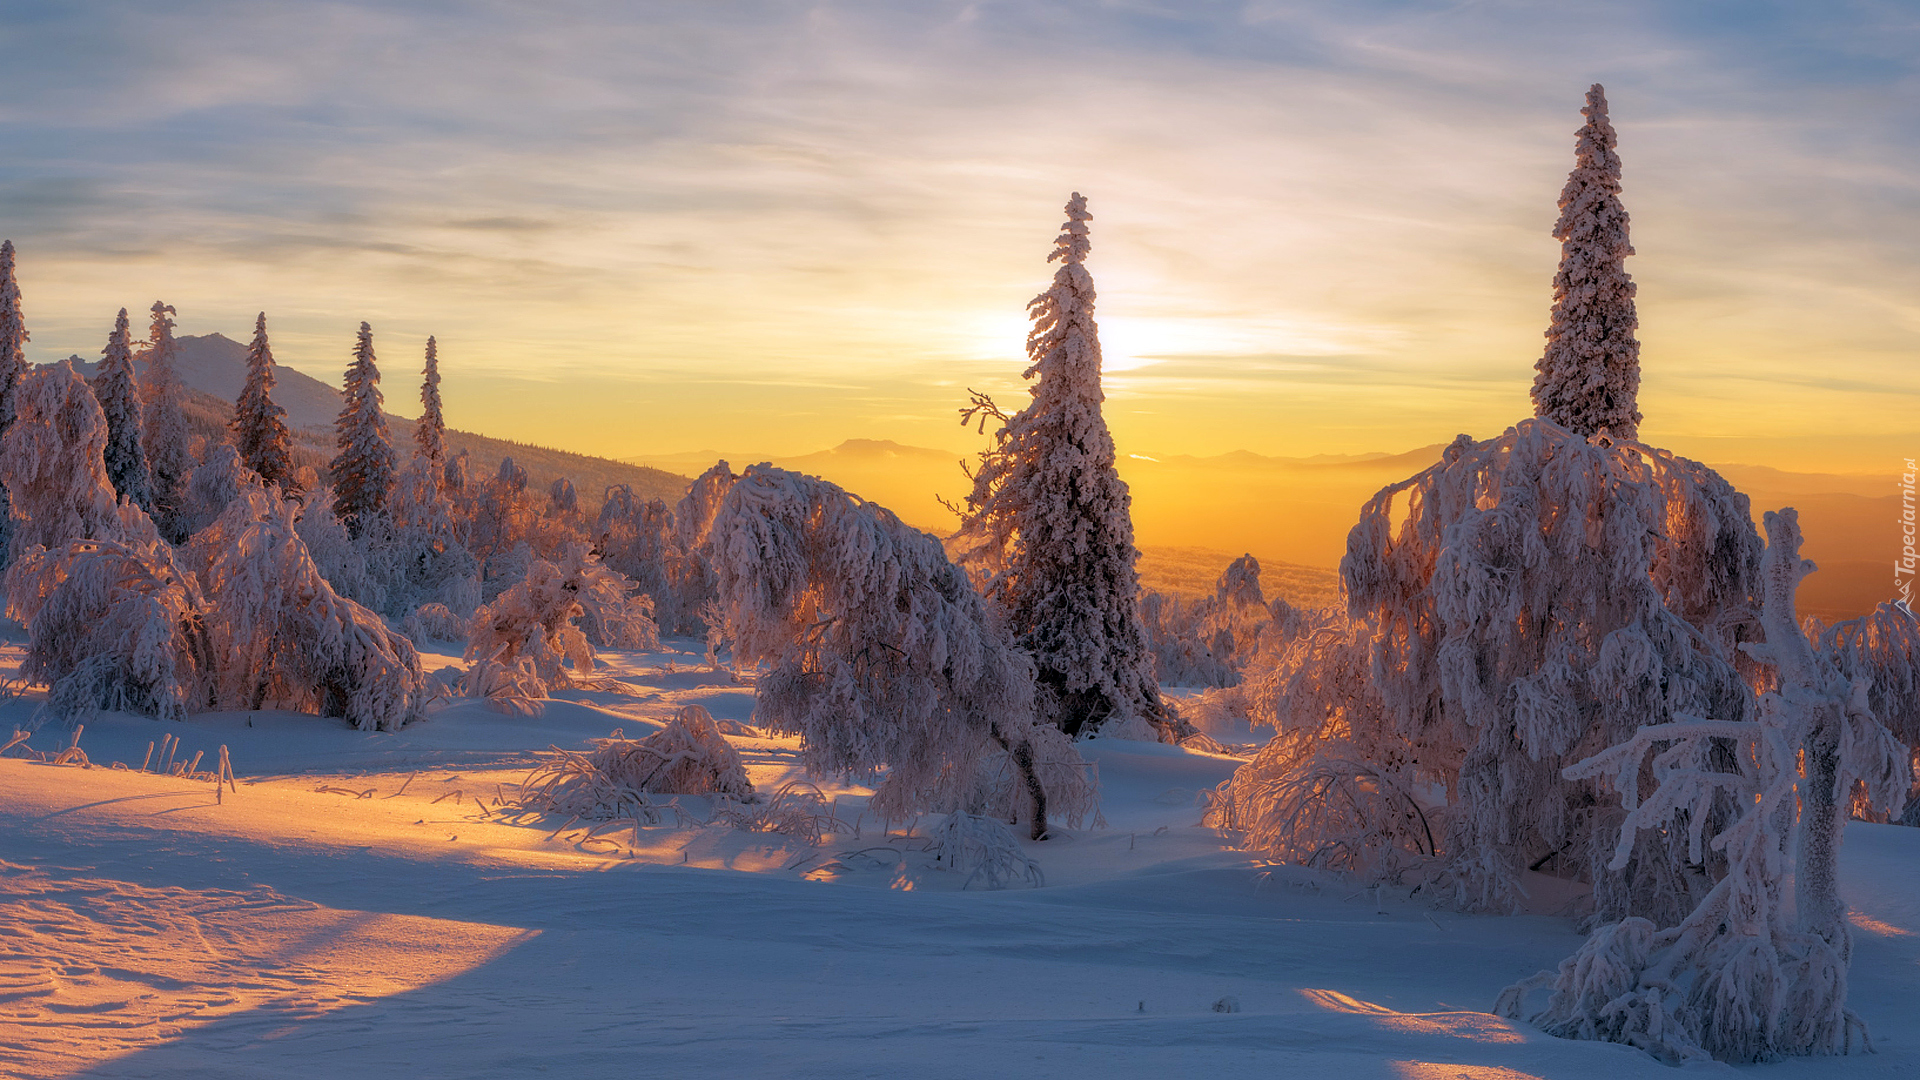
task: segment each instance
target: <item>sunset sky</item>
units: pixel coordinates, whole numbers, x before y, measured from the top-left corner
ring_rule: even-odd
[[[372,322],[393,410],[411,413],[423,338],[439,335],[449,422],[472,430],[616,457],[711,448],[799,454],[857,436],[960,451],[977,444],[953,413],[971,385],[1012,400],[1021,370],[1025,303],[1048,279],[1045,257],[1071,190],[1089,195],[1112,425],[1124,453],[1179,454],[1399,451],[1469,432],[1484,438],[1524,415],[1559,246],[1549,234],[1588,83],[1605,83],[1621,143],[1641,302],[1646,439],[1703,459],[1879,473],[1920,450],[1920,77],[1920,9],[1911,3],[1740,3],[346,3],[12,4],[2,25],[0,223],[16,243],[34,361],[98,355],[116,308],[173,302],[183,332],[244,336],[264,308],[281,361],[337,383],[360,319]]]

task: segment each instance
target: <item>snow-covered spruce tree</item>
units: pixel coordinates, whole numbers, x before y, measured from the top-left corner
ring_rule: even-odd
[[[1643,831],[1667,830],[1685,839],[1692,862],[1703,862],[1709,849],[1724,854],[1727,872],[1678,925],[1664,929],[1634,917],[1599,927],[1572,959],[1506,991],[1495,1010],[1517,1019],[1531,990],[1551,988],[1549,1005],[1531,1021],[1553,1035],[1634,1044],[1671,1063],[1709,1056],[1736,1064],[1870,1048],[1864,1023],[1846,1007],[1851,944],[1845,905],[1838,892],[1838,855],[1850,794],[1860,784],[1874,802],[1898,810],[1910,780],[1906,748],[1873,716],[1866,679],[1850,680],[1802,636],[1793,593],[1814,564],[1799,558],[1800,533],[1795,510],[1766,513],[1769,544],[1762,572],[1765,642],[1742,647],[1776,669],[1780,691],[1763,696],[1757,723],[1682,716],[1642,727],[1627,740],[1566,770],[1570,777],[1604,777],[1628,810],[1611,864],[1623,868]],[[1728,802],[1738,811],[1721,827],[1707,825]],[[1655,788],[1642,799],[1640,789],[1649,771]],[[1782,889],[1790,867],[1794,885],[1790,900]]]
[[[734,482],[711,528],[710,540],[720,599],[739,660],[771,664],[758,682],[755,722],[802,737],[802,759],[810,770],[878,781],[872,805],[882,816],[901,818],[917,812],[992,812],[1028,822],[1034,839],[1044,838],[1049,811],[1074,824],[1097,811],[1097,791],[1068,739],[1035,716],[1033,667],[960,569],[948,562],[940,542],[825,481],[758,464]]]
[[[438,470],[443,470],[446,462],[445,429],[439,386],[441,379],[438,368],[436,339],[430,335],[426,343],[421,398],[423,409],[415,427],[416,454],[423,456]]]
[[[391,494],[397,463],[381,407],[383,401],[369,323],[361,322],[353,362],[346,371],[343,394],[345,402],[336,424],[336,442],[339,452],[330,463],[330,478],[334,493],[334,513],[357,539],[375,517],[384,513]]]
[[[1444,782],[1450,806],[1443,856],[1459,901],[1468,907],[1509,908],[1521,897],[1520,872],[1553,862],[1591,877],[1596,918],[1642,915],[1669,926],[1691,909],[1717,873],[1679,857],[1671,839],[1649,834],[1623,868],[1609,866],[1615,817],[1591,781],[1567,781],[1560,769],[1623,740],[1642,724],[1666,722],[1679,712],[1745,720],[1751,712],[1750,680],[1737,663],[1736,642],[1753,632],[1760,548],[1745,498],[1707,467],[1639,443],[1584,437],[1536,417],[1485,443],[1460,436],[1434,467],[1374,495],[1351,533],[1341,569],[1350,615],[1371,628],[1359,636],[1387,724],[1407,755]]]
[[[265,482],[289,489],[294,485],[291,451],[292,437],[285,421],[286,411],[272,399],[272,391],[275,384],[275,364],[267,333],[265,313],[257,315],[255,333],[246,353],[247,375],[230,424],[232,439],[243,463]]]
[[[0,444],[0,479],[8,490],[14,521],[9,558],[16,559],[34,549],[57,550],[73,540],[119,538],[124,524],[111,479],[102,461],[110,436],[107,418],[86,381],[64,362],[30,371],[14,389],[15,421]]]
[[[135,373],[129,337],[129,322],[126,310],[121,308],[92,382],[92,388],[105,417],[106,439],[103,451],[104,466],[114,492],[149,513],[154,510],[152,483],[143,440],[143,410],[139,383]]]
[[[143,353],[147,371],[143,386],[143,443],[151,476],[155,525],[169,542],[179,544],[186,539],[186,530],[181,514],[188,477],[195,463],[189,448],[190,435],[183,409],[185,391],[176,370],[173,307],[157,301],[152,306],[149,339]]]
[[[1061,263],[1050,287],[1028,305],[1033,324],[1027,343],[1032,402],[1004,422],[975,474],[958,540],[962,559],[1037,665],[1042,715],[1070,735],[1096,731],[1103,725],[1138,717],[1171,738],[1178,723],[1161,701],[1139,608],[1129,491],[1115,469],[1115,447],[1102,415],[1101,356],[1094,316],[1095,287],[1084,263],[1090,249],[1086,200],[1075,192],[1049,261]]]
[[[1553,282],[1554,302],[1545,352],[1537,363],[1532,395],[1536,413],[1586,437],[1604,430],[1617,438],[1634,439],[1641,417],[1636,404],[1640,376],[1634,284],[1624,267],[1625,258],[1634,253],[1629,237],[1629,218],[1620,201],[1621,163],[1603,89],[1597,82],[1590,88],[1582,113],[1588,120],[1577,132],[1576,164],[1559,199],[1560,214],[1552,234],[1562,242],[1561,263]]]
[[[294,505],[249,476],[216,522],[196,535],[185,552],[204,588],[208,613],[205,623],[211,665],[210,700],[215,709],[240,710],[279,708],[343,718],[362,730],[395,730],[420,714],[424,680],[413,644],[389,630],[376,613],[339,595],[320,574],[294,527]]]
[[[24,354],[24,344],[30,339],[23,317],[15,266],[15,250],[11,239],[0,243],[0,445],[4,444],[5,435],[16,415],[15,399],[20,384],[30,370]],[[9,495],[5,485],[0,483],[0,569],[4,569],[10,559],[12,524],[9,511]]]

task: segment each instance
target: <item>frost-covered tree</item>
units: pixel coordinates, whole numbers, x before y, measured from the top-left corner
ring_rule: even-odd
[[[527,472],[510,457],[504,457],[493,477],[482,484],[472,502],[464,544],[480,564],[483,581],[491,586],[490,595],[497,596],[524,567],[524,561],[513,556],[516,549],[525,545],[535,529],[536,510],[528,488]]]
[[[655,599],[656,617],[663,629],[673,630],[679,622],[670,570],[676,556],[674,515],[662,499],[638,499],[627,484],[608,487],[593,530],[594,550],[608,566],[631,579],[639,590]]]
[[[187,537],[181,514],[188,478],[195,462],[189,448],[190,435],[183,408],[185,392],[176,370],[174,307],[157,301],[152,305],[150,334],[144,353],[147,374],[142,387],[144,393],[142,438],[152,483],[154,521],[162,536],[176,545]]]
[[[344,404],[336,425],[336,444],[339,451],[330,464],[330,477],[334,492],[334,512],[356,539],[371,523],[371,519],[384,513],[391,495],[397,463],[381,407],[384,399],[378,385],[380,380],[369,323],[361,322],[353,362],[346,371],[343,390]]]
[[[195,536],[187,552],[206,594],[210,700],[214,708],[234,710],[281,708],[343,718],[361,730],[395,730],[420,714],[424,680],[413,644],[389,630],[376,613],[339,595],[321,575],[294,526],[294,505],[249,477],[214,524]]]
[[[77,539],[119,539],[125,524],[103,457],[110,435],[107,419],[96,397],[67,361],[30,371],[14,389],[15,421],[0,444],[0,478],[8,492],[14,520],[9,558],[16,559],[36,548],[56,550]]]
[[[255,333],[246,353],[247,375],[230,424],[232,439],[242,462],[265,482],[289,489],[294,485],[291,451],[292,437],[285,421],[286,410],[272,399],[272,391],[275,384],[275,364],[267,332],[265,313],[257,315]]]
[[[1906,749],[1872,714],[1867,680],[1849,678],[1804,638],[1793,605],[1798,582],[1815,567],[1801,558],[1797,514],[1792,509],[1765,515],[1769,542],[1762,574],[1765,641],[1742,646],[1776,670],[1780,690],[1763,696],[1757,722],[1682,715],[1641,727],[1630,738],[1567,769],[1569,777],[1604,777],[1629,811],[1617,838],[1611,866],[1623,869],[1644,831],[1677,833],[1695,864],[1719,851],[1727,871],[1684,919],[1667,930],[1638,917],[1601,926],[1561,967],[1508,989],[1496,1010],[1518,1019],[1528,991],[1551,988],[1551,1000],[1532,1022],[1554,1035],[1634,1044],[1670,1062],[1712,1058],[1739,1063],[1868,1049],[1866,1025],[1846,1007],[1851,938],[1838,885],[1838,854],[1851,794],[1859,784],[1874,802],[1897,810],[1910,780]],[[1736,811],[1721,828],[1717,809],[1729,803]],[[1654,788],[1640,795],[1649,775]]]
[[[1634,253],[1629,238],[1629,218],[1620,201],[1621,163],[1602,85],[1591,86],[1582,113],[1588,120],[1577,132],[1576,164],[1559,199],[1560,214],[1552,234],[1562,242],[1561,262],[1553,283],[1554,303],[1545,352],[1536,365],[1537,375],[1531,391],[1536,413],[1585,437],[1604,430],[1618,438],[1635,439],[1641,417],[1636,404],[1640,376],[1634,284],[1624,267],[1625,258]]]
[[[182,719],[190,711],[205,707],[205,689],[211,666],[202,601],[195,577],[178,565],[173,547],[161,539],[144,512],[123,502],[113,535],[71,540],[50,551],[33,545],[21,553],[6,575],[7,615],[27,626],[28,644],[21,674],[28,680],[48,684],[47,708],[52,715],[72,723],[102,709],[140,713],[162,719]]]
[[[1693,908],[1718,874],[1717,856],[1690,864],[1671,835],[1645,834],[1624,866],[1610,866],[1619,817],[1592,780],[1568,780],[1561,769],[1681,713],[1747,719],[1756,672],[1735,648],[1753,633],[1760,547],[1744,498],[1706,467],[1638,443],[1585,438],[1537,417],[1483,443],[1461,436],[1431,469],[1379,492],[1364,508],[1342,564],[1347,619],[1298,643],[1283,701],[1270,708],[1284,738],[1232,781],[1234,823],[1264,837],[1268,849],[1296,859],[1342,844],[1367,848],[1366,865],[1399,870],[1417,864],[1465,906],[1504,909],[1517,904],[1529,868],[1576,874],[1592,882],[1596,918],[1643,916],[1669,926]],[[1301,809],[1299,794],[1309,780],[1362,818],[1336,821]],[[1405,826],[1407,813],[1426,817],[1430,840]],[[1382,845],[1401,845],[1394,857],[1377,854]],[[1375,796],[1390,787],[1406,798]]]
[[[527,704],[590,675],[596,663],[594,646],[582,624],[591,620],[610,643],[634,649],[657,646],[657,631],[650,617],[651,602],[633,596],[627,579],[603,566],[583,545],[576,545],[557,563],[534,558],[521,578],[474,614],[465,658],[470,666],[465,686],[468,693],[489,698],[513,711],[532,711]]]
[[[237,450],[231,445],[222,443],[207,451],[204,459],[192,472],[185,488],[180,517],[185,531],[190,535],[214,523],[246,484],[260,482],[260,478],[244,465]]]
[[[369,563],[366,546],[357,541],[333,511],[335,501],[331,490],[320,484],[304,491],[295,526],[317,568],[336,591],[362,605],[378,611],[387,605],[384,578]]]
[[[142,509],[152,513],[155,507],[151,478],[143,438],[143,407],[129,339],[129,322],[126,310],[121,308],[91,384],[105,418],[106,428],[103,461],[114,492]]]
[[[1071,736],[1136,717],[1171,734],[1176,723],[1161,702],[1140,612],[1129,491],[1115,469],[1115,448],[1102,414],[1101,355],[1094,315],[1095,290],[1084,261],[1090,249],[1086,200],[1075,192],[1049,261],[1061,263],[1050,287],[1028,305],[1033,325],[1027,341],[1031,402],[1002,425],[976,471],[959,538],[963,560],[1037,665],[1042,714]]]
[[[758,682],[754,719],[775,730],[801,735],[803,761],[813,770],[872,780],[883,774],[871,805],[889,818],[920,812],[992,812],[1028,822],[1034,839],[1045,837],[1047,815],[1055,811],[1072,823],[1097,812],[1097,793],[1068,739],[1035,717],[1033,667],[935,538],[903,525],[896,516],[821,480],[757,464],[732,484],[710,534],[720,597],[739,660],[770,664]]]
[[[415,426],[416,453],[424,457],[438,469],[442,469],[446,461],[445,428],[439,386],[441,379],[438,368],[436,339],[430,335],[426,343],[421,396],[423,410]]]
[[[1193,600],[1150,591],[1141,598],[1141,615],[1154,656],[1157,681],[1167,685],[1225,687],[1240,683],[1244,670],[1261,654],[1263,639],[1292,617],[1292,608],[1281,599],[1267,605],[1261,589],[1259,563],[1250,553],[1235,560],[1219,577],[1214,594]]]
[[[423,452],[416,451],[397,479],[391,510],[391,541],[382,561],[388,567],[387,610],[401,617],[422,604],[441,603],[462,619],[471,614],[480,602],[478,563],[462,544],[456,511],[442,484],[442,467]]]
[[[30,370],[24,354],[24,345],[29,339],[21,308],[21,296],[16,277],[14,245],[10,239],[0,243],[0,446],[4,445],[5,436],[16,415],[15,401],[19,386]],[[0,569],[4,569],[10,559],[12,524],[9,509],[9,495],[5,485],[0,483]]]

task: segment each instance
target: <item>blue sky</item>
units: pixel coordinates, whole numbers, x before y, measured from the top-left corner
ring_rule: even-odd
[[[1124,447],[1147,453],[1396,449],[1499,428],[1523,415],[1558,246],[1548,234],[1587,84],[1605,82],[1621,138],[1642,302],[1647,434],[1689,453],[1771,439],[1860,468],[1913,433],[1920,331],[1919,6],[1912,4],[1641,3],[371,4],[9,4],[0,81],[0,229],[17,242],[35,360],[97,353],[116,308],[175,303],[183,332],[243,335],[264,308],[284,362],[336,379],[360,319],[373,321],[393,403],[404,409],[421,340],[439,335],[452,422],[492,433],[618,455],[719,445],[798,453],[854,436],[960,448],[967,439],[951,418],[968,384],[1017,394],[1023,306],[1048,275],[1043,260],[1069,191],[1090,195],[1114,426]]]

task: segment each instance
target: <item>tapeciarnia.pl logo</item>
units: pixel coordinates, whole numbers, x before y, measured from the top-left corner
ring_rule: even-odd
[[[1915,494],[1916,466],[1915,458],[1904,459],[1904,467],[1899,486],[1902,498],[1900,524],[1903,542],[1900,556],[1894,563],[1895,583],[1899,606],[1911,611],[1912,587],[1920,554],[1916,554],[1916,517]]]

